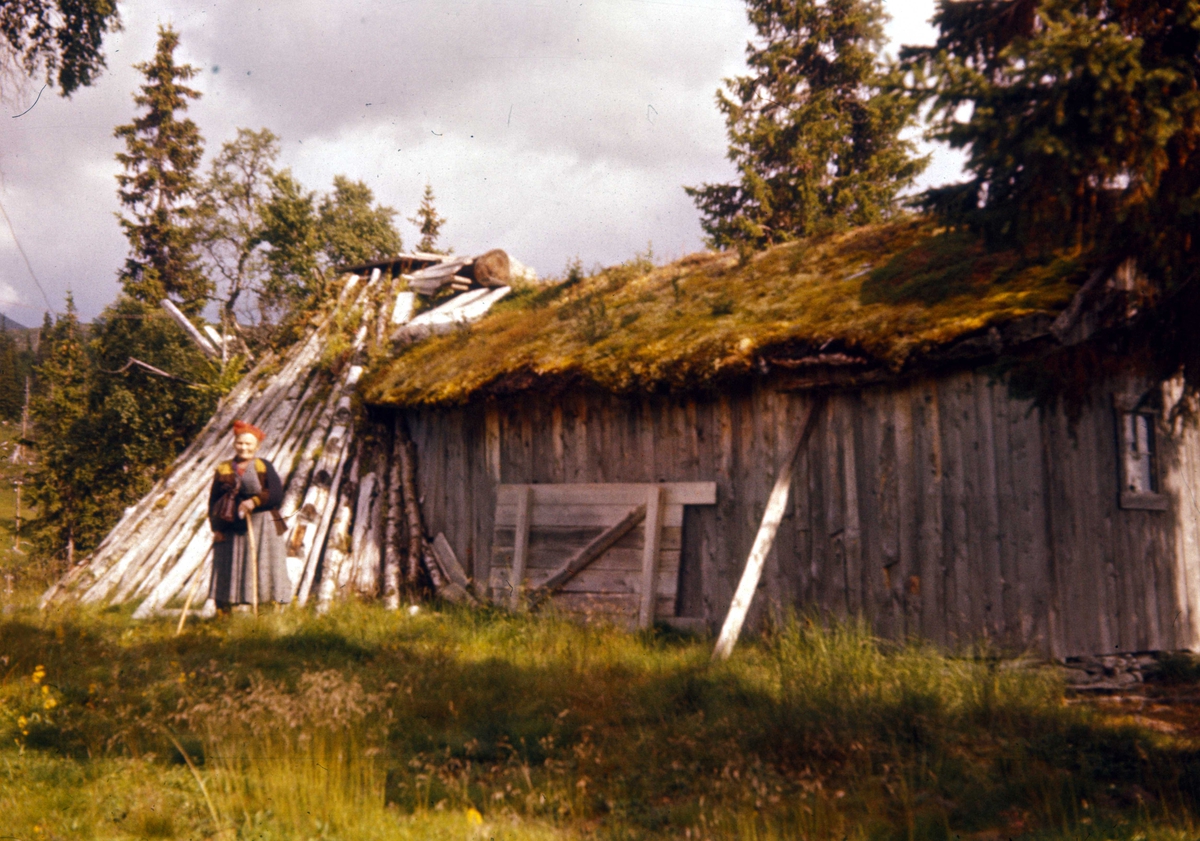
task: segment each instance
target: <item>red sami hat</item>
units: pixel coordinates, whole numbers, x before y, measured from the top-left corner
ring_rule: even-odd
[[[261,429],[249,423],[242,420],[235,420],[233,424],[233,432],[235,437],[247,433],[254,435],[260,442],[264,440],[265,434]]]

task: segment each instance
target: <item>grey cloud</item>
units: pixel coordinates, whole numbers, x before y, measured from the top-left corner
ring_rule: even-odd
[[[205,94],[190,110],[213,152],[241,126],[273,129],[282,139],[282,159],[310,189],[327,189],[335,173],[361,178],[400,213],[401,229],[410,245],[416,236],[403,218],[414,214],[424,183],[431,180],[447,222],[445,237],[461,254],[500,245],[545,273],[556,273],[576,255],[588,266],[625,260],[653,241],[656,252],[669,258],[702,247],[698,217],[681,186],[731,178],[723,123],[712,98],[723,77],[739,72],[749,31],[741,0],[547,0],[537,3],[472,0],[364,0],[334,4],[313,0],[273,3],[124,0],[121,7],[126,29],[108,40],[109,72],[69,101],[46,96],[28,116],[0,121],[1,197],[56,307],[69,285],[87,319],[113,299],[126,246],[116,221],[114,125],[130,120],[139,76],[130,65],[152,57],[157,23],[172,23],[182,34],[178,57],[202,70],[193,84]],[[0,285],[15,287],[27,309],[3,307],[21,322],[38,321],[42,304],[6,231],[0,228]],[[911,28],[913,2],[892,0],[893,12]],[[933,0],[914,0],[926,18]]]

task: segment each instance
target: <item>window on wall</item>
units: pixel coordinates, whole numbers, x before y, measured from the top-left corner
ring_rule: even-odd
[[[1168,499],[1160,492],[1156,440],[1155,412],[1147,410],[1117,408],[1120,479],[1120,504],[1122,508],[1133,509],[1166,510]]]

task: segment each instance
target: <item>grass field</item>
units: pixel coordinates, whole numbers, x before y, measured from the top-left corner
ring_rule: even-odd
[[[813,838],[818,839],[1196,838],[1200,767],[1194,722],[1151,712],[1182,708],[1144,697],[1141,705],[1066,702],[1057,674],[985,657],[948,658],[920,646],[884,646],[854,625],[823,628],[798,620],[740,648],[727,664],[712,665],[709,642],[658,633],[638,636],[541,617],[423,608],[414,614],[349,604],[321,617],[297,611],[199,621],[176,638],[171,621],[133,622],[123,610],[58,609],[39,615],[32,594],[0,627],[0,834],[22,839],[501,839]],[[1184,684],[1152,690],[1187,695],[1195,688]],[[1191,669],[1175,666],[1177,680],[1190,680]]]

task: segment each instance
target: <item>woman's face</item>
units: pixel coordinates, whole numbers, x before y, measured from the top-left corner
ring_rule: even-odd
[[[259,442],[256,436],[251,433],[243,433],[236,436],[234,442],[234,448],[236,455],[239,460],[245,460],[251,458],[254,454],[259,446]]]

